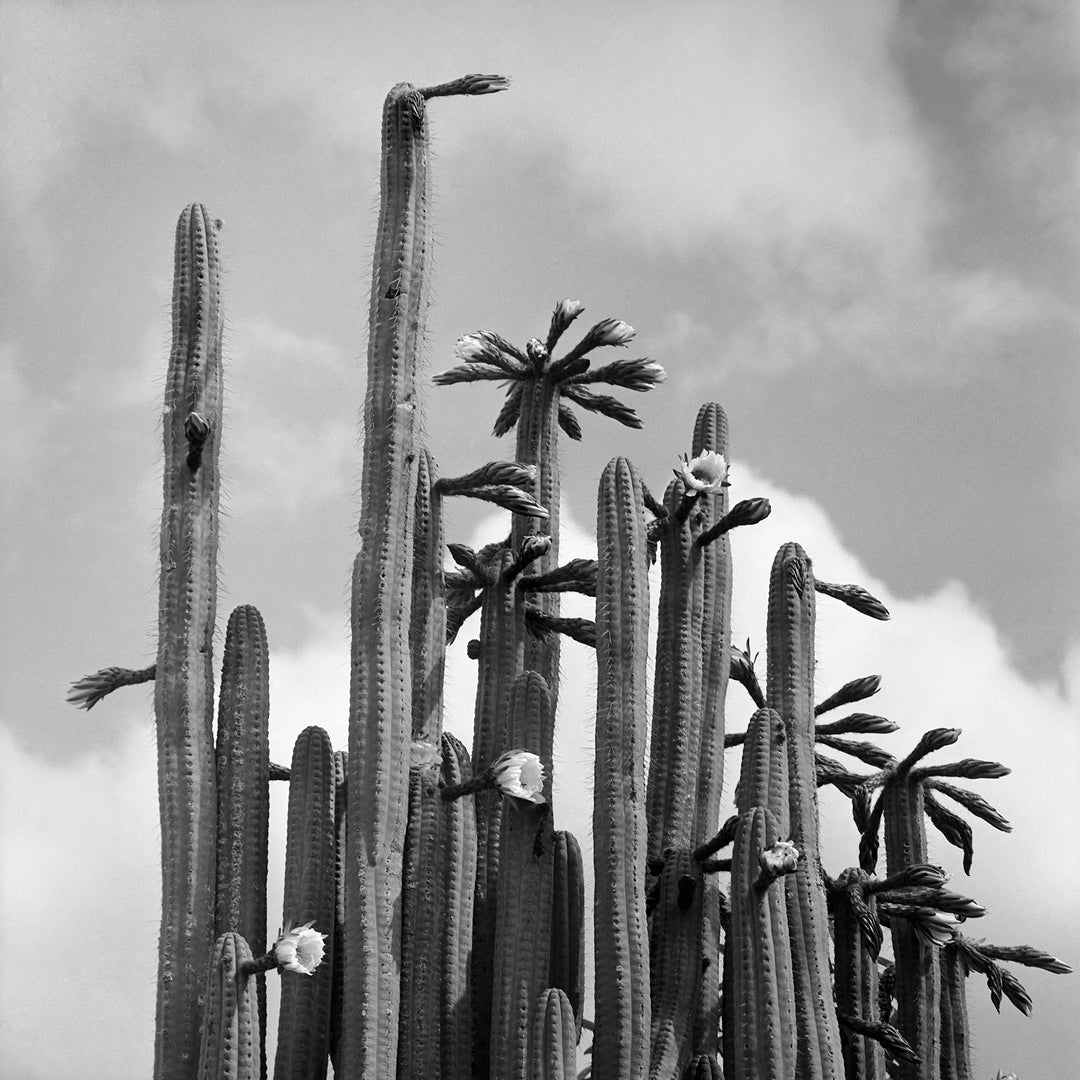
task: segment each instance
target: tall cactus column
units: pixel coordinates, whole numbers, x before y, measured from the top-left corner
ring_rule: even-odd
[[[160,936],[155,1058],[155,1080],[191,1080],[198,1067],[200,1012],[207,966],[214,944],[216,837],[216,798],[213,723],[212,641],[216,608],[219,479],[217,469],[222,408],[220,267],[217,236],[220,226],[199,203],[190,205],[180,216],[176,236],[171,350],[164,406],[164,500],[160,545],[159,619],[155,690],[162,848],[162,919]]]
[[[396,1065],[399,997],[401,876],[408,803],[408,751],[412,726],[412,680],[410,660],[410,591],[413,557],[413,534],[421,420],[417,382],[427,305],[427,273],[431,244],[427,221],[428,185],[428,133],[426,99],[437,95],[490,93],[507,85],[498,77],[471,76],[426,91],[401,83],[387,95],[383,116],[381,203],[371,294],[360,541],[353,581],[346,896],[347,901],[345,1011],[361,1021],[345,1026],[342,1074],[351,1080],[392,1077]]]
[[[608,464],[601,479],[598,508],[597,645],[598,686],[596,732],[594,827],[596,1020],[592,1072],[596,1080],[641,1080],[649,1069],[650,1001],[650,970],[644,893],[646,842],[644,756],[647,715],[645,666],[648,643],[648,599],[647,550],[641,481],[632,465],[620,457]]]
[[[814,683],[815,588],[811,563],[799,544],[789,543],[779,549],[771,570],[768,623],[768,706],[780,714],[786,729],[789,765],[791,838],[802,855],[796,872],[785,877],[797,1015],[797,1080],[831,1080],[841,1075],[840,1042],[829,968],[828,918],[818,844],[818,810],[816,793]]]

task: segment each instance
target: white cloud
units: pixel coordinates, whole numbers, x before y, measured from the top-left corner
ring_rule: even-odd
[[[774,515],[761,525],[734,533],[734,634],[762,644],[769,565],[779,544],[796,536],[825,580],[859,582],[890,604],[894,621],[878,625],[822,597],[819,607],[818,696],[861,674],[881,673],[885,684],[872,706],[904,726],[885,743],[900,755],[928,728],[961,726],[966,731],[954,754],[937,754],[937,761],[964,756],[998,758],[1016,770],[1007,780],[971,782],[1015,822],[1015,834],[1002,838],[977,822],[974,877],[953,881],[993,910],[985,933],[998,941],[1031,943],[1075,960],[1080,942],[1047,935],[1069,932],[1076,878],[1070,859],[1078,823],[1075,804],[1061,795],[1073,787],[1080,761],[1075,730],[1076,688],[1080,683],[1080,648],[1073,651],[1066,676],[1070,697],[1049,686],[1029,683],[1013,668],[990,623],[958,585],[947,585],[932,596],[896,601],[845,548],[822,509],[810,500],[789,495],[736,461],[733,495],[771,497]],[[0,898],[5,956],[22,955],[32,941],[32,955],[14,978],[10,963],[0,979],[0,1003],[7,1075],[43,1080],[67,1073],[73,1048],[79,1047],[87,1079],[145,1076],[151,1059],[158,885],[158,838],[153,737],[141,712],[124,744],[67,766],[48,766],[1,732],[0,843],[5,870]],[[349,663],[346,628],[336,615],[315,624],[307,646],[271,656],[272,758],[287,763],[295,734],[312,722],[327,728],[336,746],[346,745]],[[564,654],[555,802],[559,825],[577,833],[589,857],[593,673],[589,651],[569,643]],[[1076,995],[1071,984],[1047,986],[1036,976],[1028,980],[1037,1002],[1049,996],[1045,1007],[1009,1037],[1016,1066],[1032,1068],[1042,1059],[1039,1044],[1061,1045],[1062,1036],[1044,1025]],[[447,699],[448,726],[471,740],[473,664],[462,656],[470,625],[453,650]],[[826,803],[827,868],[835,871],[854,859],[852,833],[836,803]],[[274,931],[281,888],[284,784],[274,794],[270,917]],[[564,515],[563,555],[592,555],[592,537]],[[729,727],[738,731],[752,707],[739,686],[732,687]],[[957,870],[960,862],[945,845],[932,840],[932,857]],[[503,521],[481,525],[474,538],[481,543],[503,532]],[[977,1043],[1003,1053],[983,1017]],[[56,1008],[57,983],[64,985],[63,1008]],[[737,763],[728,764],[729,788]],[[100,708],[124,708],[121,699]]]

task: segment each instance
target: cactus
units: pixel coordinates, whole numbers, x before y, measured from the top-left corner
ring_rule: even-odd
[[[164,404],[164,504],[161,529],[158,637],[155,685],[162,848],[162,918],[160,935],[155,1080],[190,1080],[197,1066],[200,991],[214,939],[217,790],[214,765],[212,643],[216,612],[219,475],[218,458],[221,423],[221,340],[223,321],[220,290],[219,223],[199,204],[190,205],[177,224],[172,322],[173,337]]]
[[[74,683],[68,700],[88,710],[119,687],[154,681],[162,820],[163,904],[155,1068],[157,1080],[266,1076],[264,972],[285,966],[275,1077],[325,1077],[328,1057],[342,1078],[573,1078],[581,1030],[593,1032],[591,1075],[599,1080],[717,1080],[718,1018],[728,1079],[833,1080],[842,1066],[850,1080],[961,1080],[971,1074],[964,978],[984,974],[994,1001],[1030,1011],[1028,992],[1002,963],[1013,960],[1064,973],[1068,965],[1036,949],[975,944],[958,933],[958,923],[985,913],[975,901],[945,889],[943,872],[926,864],[926,821],[973,861],[972,829],[956,807],[1005,832],[1009,822],[983,798],[952,781],[1005,775],[1004,766],[975,759],[924,766],[923,756],[956,740],[955,729],[931,731],[904,760],[858,737],[895,731],[894,722],[862,711],[821,723],[818,717],[876,694],[879,677],[856,678],[814,704],[816,594],[878,620],[889,611],[861,586],[818,581],[806,553],[792,542],[776,553],[769,589],[767,695],[758,684],[751,652],[730,645],[731,529],[761,521],[771,510],[764,498],[727,504],[727,417],[715,402],[698,411],[691,446],[660,504],[625,457],[611,460],[599,482],[596,558],[559,564],[559,431],[582,437],[573,405],[639,427],[634,411],[592,388],[596,382],[644,392],[664,379],[663,369],[643,357],[592,366],[594,349],[627,345],[635,331],[620,320],[602,319],[559,358],[552,354],[583,308],[571,299],[556,304],[547,335],[521,349],[487,330],[458,340],[459,365],[434,382],[501,381],[510,387],[494,432],[517,428],[516,461],[493,461],[459,477],[441,478],[422,437],[420,358],[427,298],[428,99],[503,90],[501,77],[473,76],[421,90],[402,82],[389,93],[383,112],[382,199],[371,297],[360,544],[353,573],[349,751],[335,753],[321,728],[302,731],[289,769],[268,761],[268,647],[260,613],[241,605],[228,620],[215,754],[211,657],[215,616],[221,312],[216,223],[199,204],[185,210],[177,230],[173,338],[165,403],[165,461],[158,655],[145,669],[109,667]],[[585,1020],[584,875],[578,841],[556,822],[551,783],[560,632],[596,648],[597,682],[593,817],[595,1023]],[[478,609],[481,627],[467,654],[478,662],[473,755],[442,728],[446,646]],[[271,779],[290,783],[283,937],[265,950],[268,788]],[[859,832],[859,865],[830,880],[819,855],[817,788],[829,783],[848,797]],[[476,551],[443,538],[444,498],[477,497],[514,513],[510,536]],[[659,552],[661,590],[648,788],[645,773],[650,560]],[[743,746],[735,815],[717,831],[726,747]],[[756,708],[744,734],[727,733],[725,701],[731,679],[745,686]],[[561,618],[558,595],[571,589],[596,598],[596,620]],[[878,968],[883,926],[892,932],[896,966]],[[885,827],[888,877],[874,877],[880,828]],[[506,773],[546,765],[543,784]],[[832,750],[871,767],[870,774],[840,764]]]
[[[595,907],[596,1030],[593,1046],[593,1074],[597,1080],[641,1080],[648,1071],[650,1022],[649,965],[644,891],[646,840],[644,809],[644,748],[646,725],[646,659],[648,624],[648,589],[644,511],[641,482],[633,465],[621,458],[608,463],[601,480],[598,505],[597,648],[598,681],[593,825],[594,839]]]
[[[200,1054],[198,1066],[198,1080],[257,1080],[260,1070],[260,1051],[259,1020],[254,989],[255,977],[242,971],[244,964],[251,961],[251,951],[242,937],[233,931],[219,936],[210,961],[206,989]]]
[[[287,928],[308,924],[325,934],[326,959],[310,978],[286,978],[282,983],[275,1075],[301,1080],[325,1080],[329,1052],[335,919],[337,824],[335,812],[336,790],[336,768],[334,754],[327,732],[317,727],[308,727],[297,738],[292,759],[289,797],[283,926]]]
[[[216,751],[216,777],[218,796],[216,906],[215,933],[219,936],[231,930],[239,933],[257,954],[266,948],[269,803],[269,747],[268,743],[269,687],[268,648],[264,623],[257,609],[249,605],[235,608],[228,621],[222,667]],[[260,1051],[264,1061],[266,1020],[265,974],[255,975],[261,1042]]]

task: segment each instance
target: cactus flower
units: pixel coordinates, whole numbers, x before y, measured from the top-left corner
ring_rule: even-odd
[[[911,919],[912,925],[921,941],[926,945],[940,947],[951,941],[958,931],[959,921],[956,915],[929,908],[918,908]]]
[[[765,872],[774,877],[796,871],[800,854],[794,843],[790,841],[780,841],[762,851],[759,862]]]
[[[273,954],[280,968],[311,976],[322,962],[325,952],[325,940],[328,935],[312,930],[313,923],[309,922],[282,932],[273,948]]]
[[[717,494],[727,485],[728,463],[722,454],[712,451],[705,451],[699,455],[691,459],[684,453],[682,466],[674,472],[686,483],[687,495],[708,494]]]
[[[490,771],[495,786],[505,795],[543,805],[546,801],[542,791],[544,776],[543,764],[537,755],[523,750],[510,750],[499,757],[493,764]]]

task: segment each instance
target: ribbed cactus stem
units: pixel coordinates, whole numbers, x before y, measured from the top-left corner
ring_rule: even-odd
[[[306,727],[296,740],[292,759],[288,811],[283,922],[284,930],[312,922],[315,931],[326,934],[324,960],[311,976],[282,971],[281,998],[274,1075],[297,1080],[324,1080],[329,1057],[335,919],[337,826],[335,815],[336,791],[336,764],[329,736],[321,727]]]
[[[725,702],[730,671],[730,621],[732,570],[729,538],[725,535],[705,546],[701,562],[703,608],[701,613],[702,701],[701,756],[698,772],[698,788],[693,842],[696,846],[711,837],[717,829],[724,768]],[[715,402],[701,406],[696,419],[692,443],[693,457],[708,451],[720,453],[729,461],[728,421],[723,409]],[[728,508],[727,487],[717,493],[698,496],[699,529],[703,532],[724,516]]]
[[[440,931],[438,905],[439,841],[438,815],[443,802],[438,789],[440,763],[438,759],[410,767],[409,816],[403,864],[402,927],[402,964],[398,1077],[439,1076],[440,1062],[438,940]]]
[[[742,757],[740,776],[736,789],[737,812],[744,813],[757,806],[765,807],[775,815],[781,836],[787,838],[790,834],[790,818],[786,728],[780,715],[775,709],[764,708],[756,711],[748,724]]]
[[[413,712],[412,741],[428,743],[437,751],[442,727],[443,695],[446,643],[446,603],[443,584],[443,566],[444,550],[442,497],[436,491],[437,465],[429,452],[420,451],[415,507],[415,542],[412,572],[412,600],[410,624],[411,671],[413,683]]]
[[[338,750],[334,754],[335,804],[335,828],[334,937],[335,947],[331,958],[332,978],[329,1048],[332,1065],[336,1074],[340,1068],[340,1050],[343,1021],[345,950],[345,914],[347,847],[346,833],[347,821],[347,790],[348,756],[346,751]]]
[[[543,990],[535,1003],[529,1047],[527,1080],[576,1080],[576,1047],[577,1035],[573,1008],[565,993],[560,988],[550,988]]]
[[[553,864],[550,806],[550,776],[545,776],[544,804],[503,797],[492,1010],[491,1076],[504,1080],[525,1080],[528,1069],[528,1043],[534,1005],[548,984],[551,948]],[[507,739],[509,744],[539,754],[544,731],[552,726],[552,707],[545,680],[536,672],[526,671],[514,683],[510,707]]]
[[[860,869],[848,869],[838,877],[833,899],[835,958],[835,989],[838,1014],[874,1023],[880,1020],[878,1004],[879,988],[877,954],[881,938],[880,926],[877,922],[875,894],[866,887],[870,877]],[[841,1028],[841,1039],[846,1077],[861,1080],[886,1080],[885,1059],[881,1044],[873,1038],[852,1030]],[[867,941],[869,934],[875,947],[870,948]]]
[[[647,717],[646,668],[649,611],[646,538],[642,486],[635,468],[624,458],[610,461],[601,478],[598,503],[597,646],[598,679],[593,827],[594,832],[596,1020],[593,1068],[595,1080],[640,1080],[648,1071],[650,1022],[649,963],[644,891],[646,850],[644,757]]]
[[[514,560],[511,551],[503,547],[493,556],[490,568],[491,584],[484,590],[479,643],[478,680],[474,719],[473,768],[478,774],[491,765],[508,748],[507,723],[513,683],[521,670],[525,637],[523,600],[515,582],[507,576]],[[497,791],[486,790],[476,793],[477,862],[474,907],[471,991],[473,998],[475,1056],[478,1074],[486,1077],[490,1042],[498,877],[502,815],[501,797]]]
[[[581,847],[572,833],[561,829],[553,834],[553,886],[552,943],[549,985],[564,991],[573,1009],[577,1035],[580,1039],[585,989],[584,907],[585,903],[584,874]]]
[[[539,574],[558,566],[560,509],[559,430],[559,386],[555,380],[539,375],[524,383],[517,429],[515,459],[520,465],[535,466],[536,474],[528,490],[537,501],[548,510],[549,518],[545,520],[515,514],[512,521],[512,547],[518,551],[528,534],[541,533],[551,536],[551,546],[532,569]],[[558,634],[549,634],[542,638],[528,637],[525,643],[524,668],[538,672],[547,682],[554,708],[558,697],[560,638]],[[561,611],[559,593],[543,593],[535,599],[544,614],[557,617]]]
[[[801,855],[798,870],[785,878],[798,1025],[797,1080],[836,1080],[842,1069],[838,1028],[831,986],[827,910],[818,843],[818,813],[815,759],[814,666],[815,599],[813,572],[809,558],[798,544],[787,543],[778,550],[771,572],[768,617],[768,705],[780,714],[786,729],[790,790],[791,838]]]
[[[213,950],[205,986],[205,1002],[200,1053],[198,1061],[198,1080],[258,1080],[260,1073],[260,1045],[258,1012],[255,991],[255,976],[241,973],[241,965],[252,959],[252,954],[242,936],[233,931],[220,936]]]
[[[241,934],[257,955],[266,950],[269,804],[269,673],[267,640],[263,620],[257,609],[248,605],[235,608],[229,619],[223,657],[217,730],[216,767],[218,796],[216,918],[215,932],[218,936],[230,930]],[[266,1020],[265,973],[255,975],[261,1037],[265,1039]]]
[[[692,844],[696,846],[712,837],[717,829],[724,774],[725,703],[730,672],[731,598],[732,568],[729,536],[725,534],[704,545],[700,561],[702,610],[700,614],[701,684],[701,726],[694,827]],[[703,972],[694,1032],[694,1048],[697,1055],[714,1056],[718,1049],[720,970],[719,886],[714,875],[704,877],[702,938]],[[692,456],[713,450],[729,461],[728,425],[725,411],[716,403],[705,403],[697,413],[692,441]],[[728,511],[728,488],[721,488],[720,493],[699,495],[697,502],[699,541]]]
[[[653,706],[652,737],[647,795],[650,857],[657,858],[669,847],[692,847],[695,822],[698,765],[701,757],[702,698],[701,618],[703,602],[702,550],[695,545],[695,519],[689,517],[680,523],[676,512],[687,494],[684,482],[676,478],[666,488],[664,504],[667,511],[660,537],[661,586],[659,604]]]
[[[440,800],[439,823],[440,872],[438,881],[439,895],[439,966],[440,1014],[441,1080],[467,1080],[472,1074],[472,1018],[470,986],[473,930],[473,898],[476,885],[477,831],[474,799]],[[463,744],[447,733],[442,733],[442,783],[444,787],[461,784],[472,778],[469,756]]]
[[[941,984],[940,1013],[940,1080],[972,1080],[973,1074],[970,1035],[966,989],[967,972],[963,956],[957,946],[949,944],[940,949],[938,955]]]
[[[897,918],[892,920],[891,930],[895,963],[895,995],[897,1003],[895,1025],[919,1057],[919,1061],[900,1061],[898,1074],[901,1080],[939,1080],[941,981],[936,947],[923,943],[909,919]],[[882,795],[887,867],[889,876],[897,874],[909,866],[928,862],[924,815],[923,784],[912,777],[907,758],[886,781]]]
[[[342,1063],[346,1080],[389,1080],[396,1066],[399,1004],[401,859],[407,820],[408,750],[413,717],[410,636],[416,490],[421,423],[418,376],[428,300],[427,275],[431,244],[427,221],[429,137],[425,93],[403,82],[389,92],[383,110],[381,198],[370,305],[360,548],[354,571],[352,618],[352,668],[350,713],[346,965],[346,1010],[360,1019],[346,1027]],[[438,94],[490,92],[505,85],[504,79],[466,79],[438,88]]]
[[[212,643],[216,612],[219,477],[217,465],[222,418],[221,339],[223,324],[217,223],[199,203],[183,211],[176,232],[171,350],[164,405],[164,502],[161,526],[158,642],[155,693],[162,851],[162,919],[160,931],[155,1059],[155,1080],[191,1080],[198,1066],[199,1004],[214,941],[216,834],[216,796],[213,729]]]
[[[734,844],[731,885],[731,925],[725,941],[725,1069],[729,1080],[786,1080],[796,1074],[796,1007],[786,901],[782,882],[776,881],[764,888],[759,886],[761,854],[781,840],[775,815],[760,806],[740,814]]]
[[[691,1059],[693,1026],[698,1010],[702,984],[702,938],[704,879],[699,865],[688,849],[668,849],[658,883],[658,898],[650,918],[650,963],[651,1039],[649,1076],[654,1080],[681,1077]]]

